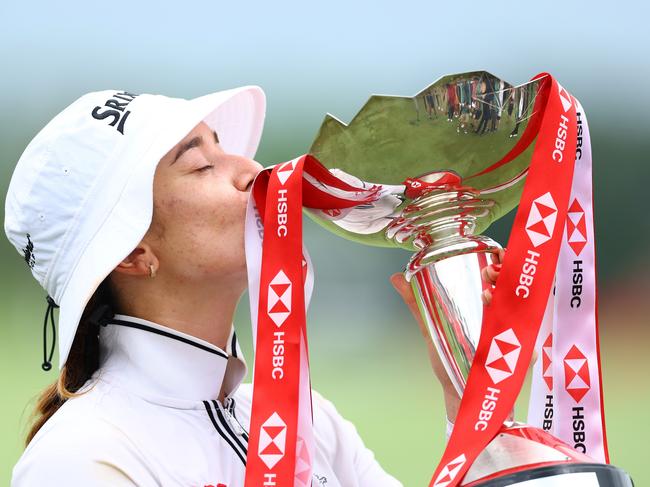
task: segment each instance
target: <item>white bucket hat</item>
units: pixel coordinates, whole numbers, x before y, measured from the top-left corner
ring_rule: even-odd
[[[28,264],[35,278],[59,306],[59,368],[65,364],[84,308],[105,277],[139,244],[151,224],[153,205],[153,180],[156,167],[161,158],[202,121],[216,131],[224,151],[253,158],[259,143],[265,115],[265,96],[260,87],[247,86],[188,100],[146,94],[136,95],[122,91],[104,91],[85,94],[59,114],[31,141],[18,162],[9,185],[5,209],[5,233]]]

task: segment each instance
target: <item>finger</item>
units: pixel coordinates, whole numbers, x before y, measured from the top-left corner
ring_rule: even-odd
[[[407,304],[411,302],[411,301],[416,302],[412,292],[411,288],[409,284],[402,273],[396,273],[390,276],[391,283],[395,289],[400,295]]]
[[[498,278],[501,268],[501,264],[492,264],[492,265],[486,267],[486,275],[488,279],[490,283],[495,284]]]
[[[481,277],[484,282],[487,282],[493,285],[495,284],[499,275],[501,268],[501,264],[491,264],[486,266],[481,269]]]
[[[490,289],[486,289],[482,292],[481,297],[482,301],[485,306],[489,306],[491,304],[492,298],[492,293]]]
[[[502,248],[500,248],[489,253],[493,264],[494,263],[496,264],[500,264],[502,263],[505,256],[506,249]]]
[[[407,306],[415,317],[419,319],[420,315],[414,295],[410,285],[406,280],[402,273],[396,273],[391,276],[390,280],[393,286],[400,295],[404,301]]]

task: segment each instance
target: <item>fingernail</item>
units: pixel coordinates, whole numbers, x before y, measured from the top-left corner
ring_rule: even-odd
[[[500,271],[502,266],[502,264],[492,264],[492,266],[496,271]]]

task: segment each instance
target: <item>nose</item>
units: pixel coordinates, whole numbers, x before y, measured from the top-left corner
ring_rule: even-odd
[[[251,163],[255,166],[255,174],[257,174],[263,170],[265,168],[260,163],[256,161],[251,159]]]
[[[254,180],[258,173],[264,169],[262,165],[255,160],[242,156],[234,156],[236,159],[235,163],[238,170],[235,173],[234,184],[237,189],[241,191],[249,191]]]

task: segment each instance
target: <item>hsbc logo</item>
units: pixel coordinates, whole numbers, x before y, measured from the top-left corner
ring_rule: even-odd
[[[271,281],[268,286],[267,293],[267,313],[270,319],[280,328],[291,313],[292,301],[291,303],[292,283],[283,270],[280,270]],[[275,380],[282,380],[284,376],[285,352],[284,331],[278,330],[273,333],[274,337],[272,349],[272,364],[271,377]]]
[[[307,486],[311,486],[311,476],[312,464],[309,449],[305,441],[302,437],[298,436],[296,446],[296,456],[295,479],[302,485]]]
[[[491,342],[485,366],[487,372],[495,385],[508,378],[514,373],[520,353],[521,345],[512,328],[511,328],[493,337]],[[501,390],[495,387],[488,386],[481,405],[481,409],[478,414],[474,427],[475,431],[485,431],[488,427],[491,420],[496,409]],[[447,485],[448,482],[439,485]]]
[[[511,376],[515,369],[520,354],[521,346],[512,328],[511,328],[492,338],[492,340],[485,366],[488,373],[494,384],[497,384]]]
[[[292,283],[284,272],[281,269],[271,281],[268,286],[267,307],[267,311],[269,316],[279,328],[291,313],[291,301]]]
[[[273,469],[276,464],[284,457],[286,444],[286,434],[287,428],[286,424],[276,411],[261,425],[258,452],[260,458],[269,469]]]
[[[567,220],[567,240],[569,244],[576,256],[579,256],[581,252],[587,243],[587,237],[585,213],[577,198],[575,198],[568,209]]]
[[[550,192],[547,192],[533,201],[526,225],[526,231],[534,247],[538,247],[552,238],[552,236],[557,217],[557,207]]]
[[[462,454],[456,458],[443,467],[435,482],[433,487],[445,487],[451,483],[456,477],[466,462],[467,460],[465,454]]]
[[[289,190],[285,188],[279,188],[277,191],[277,233],[278,237],[287,237],[289,229],[288,224],[289,220],[288,215],[289,204],[288,197]],[[281,185],[283,186],[294,171],[296,160],[294,160],[284,163],[277,167],[277,171],[274,170],[273,174],[276,174]]]
[[[561,103],[565,113],[568,112],[572,105],[571,96],[565,88],[563,87],[558,83],[558,87],[559,91],[558,92]]]
[[[284,185],[293,172],[295,168],[296,159],[293,160],[280,165],[277,171],[277,176],[281,184]]]
[[[564,113],[566,113],[570,110],[573,104],[571,95],[558,83],[558,92],[560,101],[564,112],[560,114],[560,120],[558,126],[557,133],[554,145],[554,149],[552,153],[552,157],[555,162],[560,163],[563,161],[564,152],[568,133],[568,125],[569,119]]]
[[[565,390],[578,404],[590,389],[590,378],[587,358],[578,347],[573,345],[564,358]]]
[[[552,391],[553,387],[553,380],[552,357],[552,350],[553,336],[550,332],[542,347],[542,377],[546,384],[549,391]]]

